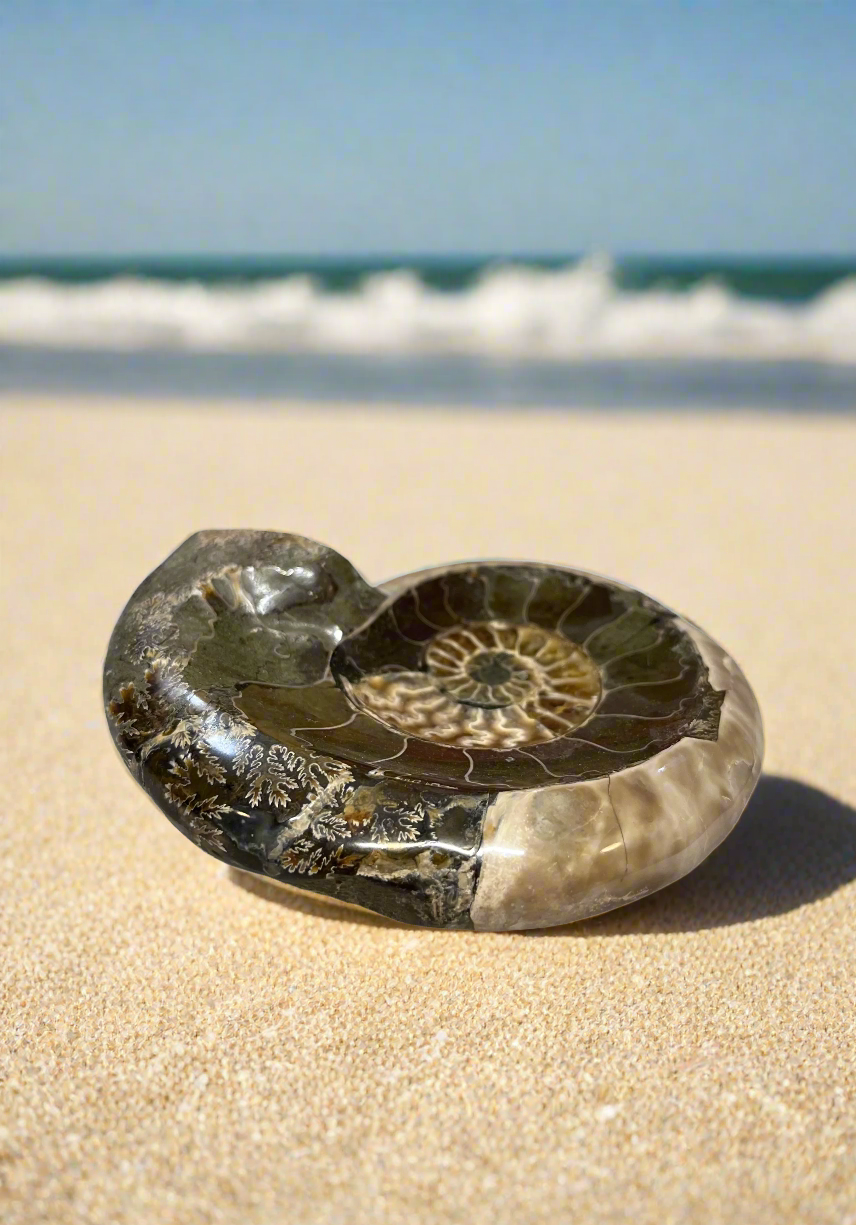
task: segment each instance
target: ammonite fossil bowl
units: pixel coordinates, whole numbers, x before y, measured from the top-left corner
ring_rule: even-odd
[[[506,930],[566,924],[630,902],[675,881],[700,863],[737,823],[760,774],[763,744],[759,707],[739,667],[703,631],[642,593],[603,577],[547,564],[475,561],[412,574],[373,588],[335,551],[297,535],[250,531],[206,531],[191,537],[143,582],[123,612],[111,639],[104,674],[105,705],[113,736],[129,769],[171,821],[200,847],[228,864],[409,923],[425,926]]]

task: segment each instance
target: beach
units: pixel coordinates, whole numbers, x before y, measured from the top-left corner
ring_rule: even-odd
[[[845,415],[567,411],[281,402],[6,395],[2,397],[6,794],[2,867],[0,1197],[7,1225],[149,1225],[420,1222],[594,1222],[854,1225],[856,1188],[856,776],[853,651],[856,419]],[[710,631],[739,662],[759,696],[768,745],[758,793],[732,836],[692,875],[658,895],[586,923],[527,935],[415,930],[243,881],[178,835],[129,777],[111,744],[101,705],[101,664],[113,623],[139,581],[195,530],[236,527],[288,530],[325,542],[352,560],[371,582],[440,563],[482,557],[544,560],[614,576],[650,593]]]

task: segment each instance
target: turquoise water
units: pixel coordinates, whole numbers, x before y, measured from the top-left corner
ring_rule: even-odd
[[[66,284],[90,284],[118,277],[142,278],[168,282],[195,282],[205,285],[264,282],[308,275],[330,292],[350,292],[371,275],[404,268],[414,272],[425,285],[451,293],[470,287],[486,269],[508,263],[553,271],[578,262],[580,254],[547,256],[408,256],[356,257],[205,256],[39,257],[0,258],[0,282],[35,277]],[[856,257],[826,258],[794,257],[705,257],[691,256],[618,257],[614,261],[614,279],[618,289],[642,291],[661,286],[681,290],[712,279],[741,296],[779,301],[806,301],[848,277],[856,276]]]

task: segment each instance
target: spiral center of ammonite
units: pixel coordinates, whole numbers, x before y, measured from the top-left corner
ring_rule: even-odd
[[[514,675],[515,667],[515,657],[507,652],[493,652],[487,651],[476,656],[469,662],[468,671],[471,678],[479,684],[490,686],[501,686],[511,680]]]
[[[437,634],[424,648],[424,671],[395,671],[391,669],[365,677],[346,689],[356,704],[401,733],[458,747],[508,748],[544,742],[566,734],[586,720],[597,705],[601,690],[600,673],[584,649],[558,633],[530,625],[515,625],[499,622],[466,623]]]
[[[498,709],[520,703],[538,691],[541,679],[535,659],[521,653],[520,627],[509,628],[488,624],[456,627],[432,640],[425,652],[425,663],[442,690],[462,703],[477,707]]]

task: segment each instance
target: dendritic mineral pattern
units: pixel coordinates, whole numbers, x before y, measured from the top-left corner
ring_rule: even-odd
[[[175,825],[205,851],[234,866],[408,923],[425,926],[495,930],[535,928],[582,919],[642,897],[690,872],[725,837],[740,816],[760,774],[763,746],[759,707],[740,669],[707,635],[646,595],[599,576],[536,563],[475,562],[403,576],[376,589],[334,550],[293,534],[210,530],[193,536],[144,581],[124,610],[111,639],[104,674],[105,705],[114,738],[130,771]]]

